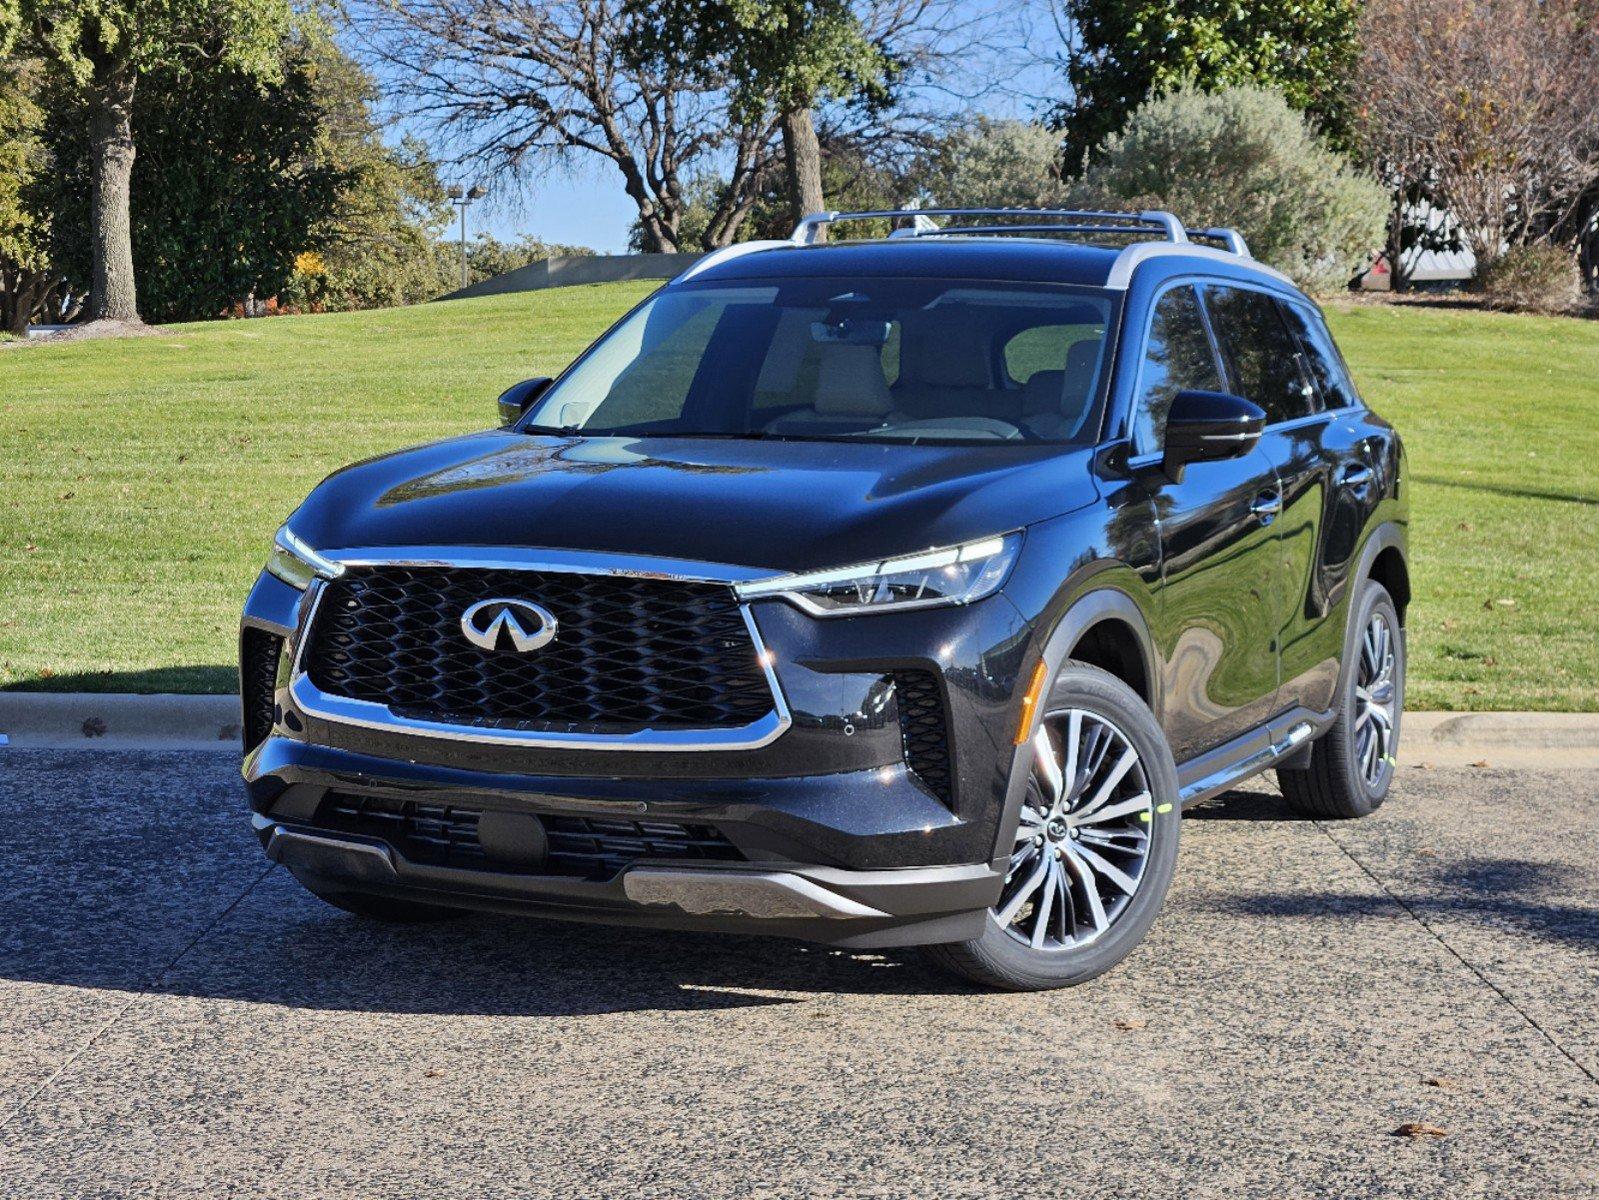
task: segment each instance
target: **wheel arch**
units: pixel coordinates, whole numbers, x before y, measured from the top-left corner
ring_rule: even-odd
[[[1047,679],[1053,679],[1062,664],[1086,643],[1096,653],[1120,656],[1122,668],[1137,670],[1142,687],[1121,676],[1116,670],[1109,671],[1139,694],[1159,722],[1160,673],[1148,621],[1138,602],[1122,588],[1103,583],[1090,587],[1069,601],[1042,641],[1037,661],[1043,664]],[[998,825],[993,861],[1000,865],[1009,855],[1000,852],[1005,840],[1013,834],[1025,792],[1030,765],[1030,738],[1040,718],[1039,710],[1033,710],[1025,734],[1014,748],[1004,812]],[[1107,669],[1090,659],[1091,664]]]

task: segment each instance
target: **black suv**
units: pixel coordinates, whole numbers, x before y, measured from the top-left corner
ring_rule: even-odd
[[[1174,872],[1182,809],[1273,766],[1290,803],[1318,817],[1360,817],[1381,803],[1391,782],[1404,688],[1408,499],[1399,437],[1361,401],[1317,307],[1227,230],[1187,230],[1169,214],[931,211],[810,217],[790,241],[742,244],[713,254],[639,304],[556,380],[527,380],[500,397],[504,426],[344,468],[318,487],[285,524],[243,614],[241,675],[248,793],[265,851],[327,902],[376,919],[419,920],[474,909],[666,927],[781,934],[854,947],[924,945],[938,962],[987,985],[1033,989],[1083,981],[1123,959],[1153,923]],[[863,218],[893,232],[870,240],[827,240],[829,226]]]

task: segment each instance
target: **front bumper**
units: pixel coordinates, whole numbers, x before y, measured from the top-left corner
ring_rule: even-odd
[[[636,926],[779,935],[846,946],[863,947],[958,941],[977,937],[1001,887],[1001,876],[988,864],[875,871],[856,871],[791,864],[634,864],[608,880],[452,868],[410,862],[385,841],[280,822],[257,815],[253,823],[269,858],[288,867],[311,886],[336,891],[343,888],[454,907]]]
[[[781,934],[840,944],[879,945],[961,940],[976,936],[1002,885],[996,846],[1017,759],[1012,740],[1030,625],[1003,595],[963,608],[833,620],[812,619],[781,601],[756,601],[747,610],[791,720],[779,736],[746,749],[610,749],[508,744],[350,722],[300,703],[293,668],[316,599],[263,574],[245,607],[244,628],[282,640],[258,734],[247,737],[244,776],[258,830],[269,853],[309,880],[460,907],[520,911],[607,922]],[[736,862],[637,862],[604,879],[540,873],[537,864],[509,870],[421,860],[393,841],[333,828],[318,818],[323,798],[335,793],[463,806],[503,815],[694,822],[712,829],[736,848]],[[937,794],[911,769],[896,708],[874,709],[866,701],[891,674],[920,671],[936,679],[947,728],[950,779]]]

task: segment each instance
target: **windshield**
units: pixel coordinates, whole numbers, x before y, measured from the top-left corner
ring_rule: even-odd
[[[969,280],[903,278],[801,279],[671,286],[644,303],[592,348],[531,411],[520,429],[607,435],[696,436],[931,441],[1084,443],[1094,440],[1112,298],[1107,292],[1047,285],[995,284]]]

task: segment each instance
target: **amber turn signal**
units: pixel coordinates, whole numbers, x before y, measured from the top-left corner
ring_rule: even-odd
[[[1035,712],[1040,701],[1047,677],[1047,669],[1044,661],[1040,660],[1035,667],[1023,698],[1017,729],[1014,739],[1015,745],[1020,745],[1028,741]]]

